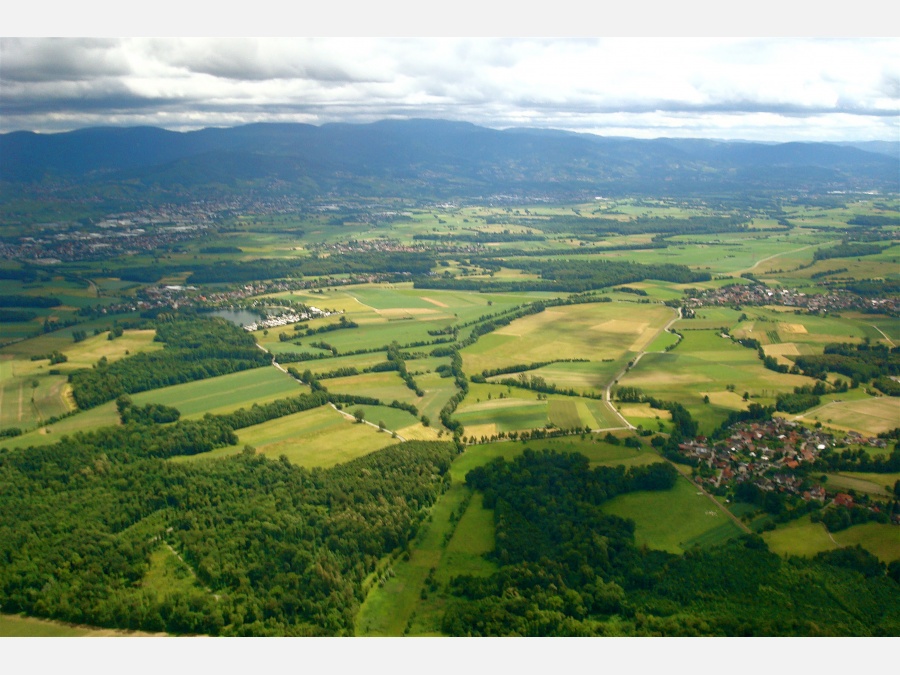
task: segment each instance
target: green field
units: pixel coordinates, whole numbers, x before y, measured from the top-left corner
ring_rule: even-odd
[[[256,403],[261,404],[308,392],[307,388],[288,375],[272,367],[261,367],[226,375],[135,394],[131,397],[135,404],[160,403],[177,408],[182,414],[182,418],[198,418],[207,413],[224,414]]]
[[[811,557],[823,551],[833,550],[842,547],[859,545],[886,563],[900,559],[900,537],[895,526],[889,524],[869,523],[858,525],[830,534],[822,523],[812,523],[808,515],[795,521],[779,526],[775,530],[761,534],[772,551],[784,555],[795,555]]]
[[[153,342],[154,330],[128,330],[120,337],[111,341],[107,339],[108,333],[92,336],[81,342],[63,341],[57,337],[46,336],[8,347],[0,351],[0,428],[17,427],[27,431],[47,422],[50,418],[59,417],[75,409],[67,381],[68,374],[75,370],[91,367],[104,357],[111,362],[142,351],[154,351],[162,348],[162,344]],[[49,354],[57,349],[68,358],[67,362],[51,365],[48,359],[31,361],[31,353],[38,355]],[[45,346],[46,352],[37,351],[37,346]],[[28,350],[22,345],[32,343]],[[51,370],[59,374],[50,374]]]
[[[834,539],[842,546],[852,546],[859,545],[879,558],[882,562],[887,563],[900,559],[900,536],[895,525],[875,523],[865,523],[834,533]]]
[[[630,518],[636,522],[635,539],[637,544],[681,554],[695,545],[712,545],[741,534],[742,530],[733,522],[727,512],[686,480],[678,480],[672,491],[632,493],[618,496],[603,506],[604,511],[625,518]]]
[[[750,401],[772,406],[778,393],[792,392],[795,387],[811,383],[811,379],[802,376],[778,373],[764,368],[755,350],[744,348],[712,330],[691,330],[684,333],[685,338],[673,351],[665,353],[648,353],[627,373],[619,381],[620,385],[637,387],[662,401],[680,401],[699,423],[702,432],[708,433],[725,419],[734,406],[724,397],[717,405],[716,396],[728,394],[728,385],[733,385],[738,396],[748,392]],[[710,403],[704,404],[703,397],[709,395]]]
[[[0,638],[45,637],[49,638],[70,637],[139,637],[160,636],[164,634],[152,634],[139,632],[74,625],[60,622],[10,614],[0,614]]]
[[[380,431],[364,424],[358,424],[337,412],[328,405],[279,418],[238,431],[239,446],[214,451],[207,456],[219,456],[236,452],[245,445],[251,445],[260,453],[274,459],[284,455],[293,463],[308,467],[329,467],[370,453],[399,441],[392,438],[390,433]]]

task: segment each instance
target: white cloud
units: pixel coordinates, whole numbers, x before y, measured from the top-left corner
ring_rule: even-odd
[[[900,43],[893,39],[515,39],[404,38],[400,39],[192,39],[24,40],[0,38],[1,130],[28,129],[52,131],[97,124],[155,124],[177,129],[230,125],[257,121],[350,122],[392,117],[445,117],[493,127],[528,125],[643,137],[666,135],[775,140],[897,139],[900,93]]]

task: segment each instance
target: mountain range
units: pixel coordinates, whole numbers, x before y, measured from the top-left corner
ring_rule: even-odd
[[[0,135],[0,186],[3,198],[76,192],[84,196],[119,196],[173,201],[233,195],[289,195],[309,199],[335,196],[437,198],[472,198],[503,194],[525,197],[579,198],[595,196],[658,195],[700,196],[726,193],[862,191],[900,192],[900,143],[841,144],[831,143],[763,143],[690,139],[635,139],[537,129],[495,130],[461,122],[415,119],[382,121],[369,124],[260,124],[179,132],[150,127],[88,128],[64,133],[42,134],[20,131]]]

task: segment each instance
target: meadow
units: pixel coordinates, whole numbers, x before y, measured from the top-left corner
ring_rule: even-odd
[[[184,419],[197,419],[208,413],[221,414],[248,407],[255,403],[261,404],[307,392],[308,388],[302,385],[290,376],[272,367],[261,367],[226,375],[134,394],[132,398],[135,404],[160,403],[179,409]]]
[[[676,553],[683,553],[695,545],[709,546],[739,535],[743,532],[722,507],[699,490],[687,480],[678,480],[672,491],[624,494],[619,496],[602,506],[606,512],[633,520],[636,524],[635,539],[637,544]]]
[[[293,463],[310,468],[317,467],[329,467],[375,451],[399,441],[393,438],[389,432],[381,432],[365,424],[359,424],[328,406],[298,413],[246,428],[238,432],[239,446],[250,445],[258,452],[272,459],[277,459],[283,456]]]
[[[478,373],[486,369],[522,364],[576,358],[600,361],[607,359],[622,361],[645,348],[672,317],[672,311],[662,306],[613,302],[547,308],[544,312],[515,320],[508,325],[480,338],[475,344],[462,350],[464,366],[467,372]]]

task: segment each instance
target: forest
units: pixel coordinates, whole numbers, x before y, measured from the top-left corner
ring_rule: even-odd
[[[639,548],[634,543],[632,523],[604,513],[602,503],[631,490],[664,490],[673,488],[677,474],[670,464],[654,464],[638,469],[590,468],[584,456],[526,451],[510,463],[499,459],[466,475],[466,483],[484,494],[484,505],[494,507],[499,572],[487,577],[458,576],[450,584],[455,600],[444,616],[443,628],[448,634],[464,636],[633,636],[896,635],[900,627],[897,580],[900,566],[894,565],[890,579],[883,563],[862,548],[822,554],[811,560],[794,557],[781,559],[756,535],[747,535],[715,548],[691,551],[683,556]]]
[[[0,604],[5,612],[23,612],[77,623],[176,633],[223,635],[344,635],[352,633],[352,620],[365,591],[363,583],[386,554],[409,543],[430,506],[446,487],[445,475],[458,448],[452,443],[414,442],[394,446],[329,470],[309,470],[246,452],[220,462],[171,463],[161,458],[197,453],[235,441],[232,429],[221,419],[192,424],[182,422],[147,433],[132,423],[114,432],[75,436],[45,450],[32,449],[0,453],[0,473],[4,486],[0,501],[3,512],[19,515],[0,524]],[[147,588],[139,582],[150,572],[152,556],[159,551],[169,551],[194,569],[195,582],[167,590]]]

